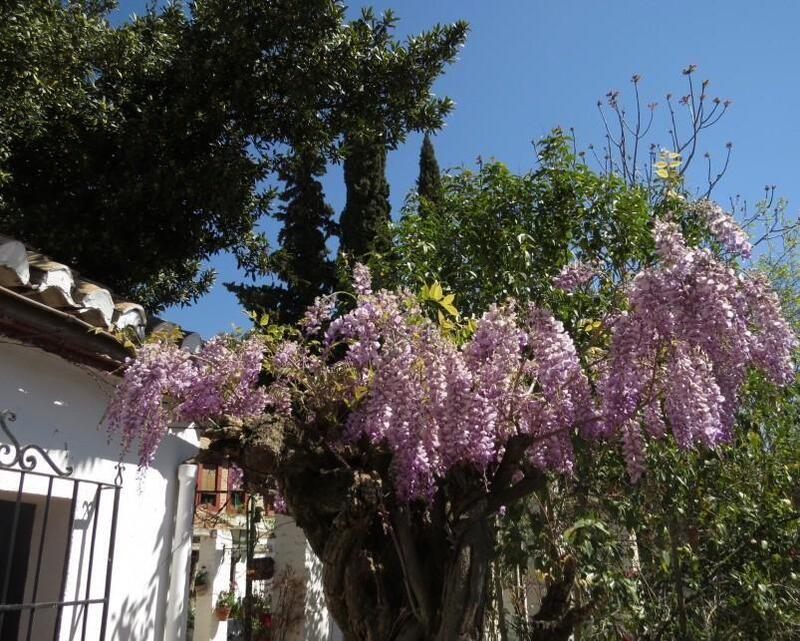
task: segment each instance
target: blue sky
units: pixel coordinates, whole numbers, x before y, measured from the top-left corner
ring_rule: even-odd
[[[800,22],[800,4],[791,0],[760,2],[741,0],[669,1],[633,0],[399,0],[370,3],[378,10],[392,7],[399,16],[399,35],[419,32],[435,23],[466,19],[472,30],[458,60],[437,83],[435,92],[453,97],[457,107],[433,142],[442,168],[472,165],[478,156],[501,159],[514,170],[525,171],[535,164],[531,143],[557,125],[575,128],[579,147],[602,142],[603,128],[595,103],[613,88],[627,98],[632,95],[630,76],[641,73],[643,102],[659,102],[652,140],[667,143],[664,95],[685,93],[685,80],[680,70],[690,63],[698,65],[697,78],[710,78],[709,94],[733,100],[728,114],[702,138],[702,149],[721,159],[726,141],[734,143],[730,169],[715,190],[715,197],[723,203],[736,194],[755,202],[766,184],[777,184],[777,194],[787,198],[794,214],[800,206],[797,153],[800,148],[800,86],[797,75],[800,53],[797,26]],[[220,274],[213,291],[192,307],[168,310],[163,316],[207,336],[247,322],[236,302],[220,283],[237,278],[231,257],[219,256],[211,262]],[[390,154],[387,171],[395,214],[416,178],[420,136],[411,136],[406,144]],[[335,167],[324,180],[327,199],[340,212],[345,199],[340,171]],[[142,8],[144,1],[122,0],[120,10],[123,15]],[[354,2],[349,5],[354,13],[363,5]]]

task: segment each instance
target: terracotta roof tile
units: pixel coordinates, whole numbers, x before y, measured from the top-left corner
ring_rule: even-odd
[[[82,278],[80,274],[66,265],[54,261],[49,257],[28,249],[19,241],[0,234],[0,286],[10,289],[18,294],[58,310],[75,316],[93,326],[106,330],[132,328],[140,339],[152,331],[164,330],[175,325],[154,317],[149,318],[141,305],[119,298],[108,288],[94,281]],[[188,333],[184,337],[181,345],[193,353],[203,341],[197,333]]]

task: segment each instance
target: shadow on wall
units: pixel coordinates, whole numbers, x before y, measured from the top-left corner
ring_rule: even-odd
[[[167,607],[170,582],[176,578],[170,576],[170,572],[173,554],[177,551],[173,548],[173,535],[175,527],[178,486],[178,479],[174,476],[166,478],[167,486],[164,495],[163,518],[160,523],[152,549],[153,555],[158,557],[158,562],[148,582],[145,594],[138,598],[131,596],[126,597],[113,620],[108,621],[113,632],[110,641],[138,641],[153,639],[159,641],[163,638],[165,626],[183,620],[187,613],[188,602],[181,603],[173,621],[167,622]],[[117,577],[117,585],[124,584],[124,577]],[[176,580],[188,580],[188,576]],[[186,535],[191,538],[191,529]],[[178,437],[167,435],[174,439]],[[180,546],[181,541],[175,545]]]
[[[124,452],[118,437],[108,434],[104,426],[103,418],[114,388],[113,379],[88,367],[70,363],[59,357],[29,346],[5,342],[0,337],[0,409],[9,409],[18,416],[13,426],[17,435],[26,435],[25,442],[32,442],[51,452],[59,464],[66,463],[63,455],[68,454],[74,477],[113,483],[115,473],[107,464],[119,461],[129,470],[138,469],[138,457],[135,451]],[[164,437],[158,453],[148,473],[155,472],[171,478],[174,474],[166,475],[165,470],[178,466],[175,459],[184,460],[196,453],[197,447],[170,432]],[[173,456],[165,457],[164,451],[171,451]]]
[[[113,641],[140,641],[144,639],[151,639],[155,630],[155,622],[147,615],[154,609],[155,601],[155,589],[150,589],[147,594],[141,597],[128,596],[123,600],[119,612],[110,616],[109,626],[112,632],[109,638]]]
[[[324,594],[322,572],[323,564],[307,544],[306,553],[307,578],[305,604],[305,638],[310,641],[327,641],[329,637],[329,616]]]
[[[125,466],[117,528],[116,546],[111,581],[111,600],[108,621],[108,641],[160,641],[163,637],[169,588],[175,513],[179,483],[177,477],[179,464],[196,453],[197,447],[172,433],[165,437],[151,468],[143,473],[137,472],[138,462],[135,452],[123,454],[119,442],[108,437],[101,423],[113,387],[105,376],[37,349],[0,341],[0,409],[9,409],[17,414],[14,430],[24,444],[34,443],[51,452],[58,465],[66,464],[65,449],[69,452],[69,463],[74,469],[73,477],[113,483],[116,475],[117,460]],[[81,500],[76,507],[71,567],[72,576],[82,577],[87,575],[95,507],[88,501]],[[81,637],[82,613],[65,611],[63,625]],[[94,571],[104,573],[107,553],[102,551],[94,560]],[[100,504],[101,522],[110,515],[112,509]],[[85,598],[76,582],[70,584],[77,598]]]
[[[109,616],[110,641],[138,641],[154,639],[158,640],[162,639],[166,621],[166,607],[171,577],[169,575],[173,553],[172,544],[175,520],[175,508],[178,488],[176,479],[168,479],[167,490],[164,496],[164,514],[170,518],[164,518],[160,523],[152,551],[158,555],[158,563],[151,575],[144,593],[140,596],[127,595],[122,602]],[[186,603],[181,603],[181,609],[176,615],[177,621],[186,615]],[[111,577],[118,587],[125,584],[125,576]],[[126,552],[117,548],[117,554]]]

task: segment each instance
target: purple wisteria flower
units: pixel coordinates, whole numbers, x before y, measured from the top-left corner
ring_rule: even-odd
[[[244,471],[238,465],[232,464],[228,467],[228,480],[229,488],[233,490],[241,490],[244,477]]]
[[[595,267],[584,262],[573,262],[564,266],[559,273],[551,280],[554,287],[567,291],[572,291],[588,282],[597,275],[597,271]]]
[[[332,319],[335,309],[335,300],[333,295],[316,297],[313,304],[306,311],[299,324],[305,336],[311,336],[319,332],[324,324]]]
[[[655,228],[657,249],[662,262],[637,274],[629,290],[629,310],[615,322],[609,357],[600,385],[605,432],[620,431],[631,477],[638,478],[642,471],[644,441],[641,426],[655,437],[665,433],[665,416],[679,446],[686,449],[695,445],[712,446],[730,438],[739,391],[749,366],[760,368],[777,383],[787,383],[794,375],[792,357],[798,341],[783,317],[776,297],[762,277],[738,273],[705,250],[687,246],[676,223],[657,221]]]
[[[647,440],[672,434],[680,448],[711,447],[730,438],[740,389],[749,368],[757,367],[778,384],[788,383],[794,376],[792,357],[798,343],[764,277],[738,271],[706,249],[688,246],[676,223],[656,220],[654,228],[658,261],[642,270],[621,291],[628,299],[608,315],[609,344],[599,348],[603,357],[586,364],[563,325],[548,311],[511,302],[490,307],[459,340],[427,317],[410,291],[373,290],[368,268],[357,264],[353,274],[356,305],[336,318],[332,299],[317,299],[302,323],[307,337],[321,333],[323,339],[273,342],[265,365],[273,380],[265,389],[258,385],[266,344],[256,337],[238,341],[223,337],[210,340],[194,357],[169,344],[146,345],[128,366],[108,413],[110,428],[121,431],[126,448],[138,437],[142,462],[148,464],[170,421],[209,421],[225,415],[245,417],[264,412],[310,424],[332,408],[347,410],[338,431],[328,431],[331,447],[352,446],[365,440],[390,455],[391,484],[400,501],[431,500],[442,479],[454,468],[490,475],[513,437],[527,448],[512,481],[522,481],[526,466],[564,473],[574,471],[574,439],[618,438],[632,480],[644,472]],[[745,255],[750,249],[739,228],[708,204],[708,226],[730,250]],[[574,264],[563,270],[557,286],[568,289],[587,282],[597,274],[588,265]]]
[[[705,198],[694,205],[693,210],[704,223],[728,252],[739,255],[745,258],[749,258],[753,249],[747,234],[730,214],[724,210],[716,203]]]
[[[136,358],[127,362],[122,382],[119,386],[106,414],[108,431],[121,433],[123,447],[126,451],[138,439],[139,464],[147,467],[152,461],[159,444],[171,423],[204,422],[227,415],[245,417],[258,415],[264,411],[268,400],[268,391],[257,385],[264,353],[263,343],[257,337],[241,341],[232,341],[223,337],[215,337],[204,344],[197,354],[192,355],[170,343],[148,343],[139,350]]]

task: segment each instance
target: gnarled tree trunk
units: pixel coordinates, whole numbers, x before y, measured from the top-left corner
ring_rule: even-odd
[[[323,583],[329,609],[349,641],[477,641],[481,635],[493,538],[487,518],[465,518],[453,526],[431,516],[433,510],[395,505],[383,479],[368,472],[326,468],[323,462],[305,452],[288,460],[280,477],[285,499],[323,565]]]
[[[323,585],[328,608],[348,641],[479,641],[483,635],[494,543],[493,515],[499,506],[543,488],[544,476],[533,472],[523,481],[511,485],[511,462],[524,450],[525,441],[510,444],[488,487],[485,478],[466,468],[450,473],[430,505],[398,504],[390,480],[388,455],[365,447],[332,449],[320,428],[301,430],[291,424],[232,425],[214,434],[208,456],[237,460],[245,471],[248,487],[267,496],[277,479],[287,505],[323,565]]]

